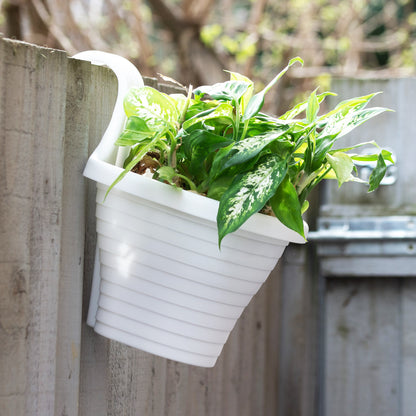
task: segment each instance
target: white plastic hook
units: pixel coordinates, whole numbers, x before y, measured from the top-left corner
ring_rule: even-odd
[[[138,87],[144,85],[142,77],[137,68],[129,60],[117,55],[100,51],[91,50],[79,53],[73,56],[73,58],[88,61],[94,64],[108,66],[116,75],[118,82],[118,94],[112,117],[108,126],[99,144],[89,159],[97,159],[106,161],[110,163],[114,163],[114,156],[117,150],[114,144],[124,127],[126,118],[123,107],[123,101],[125,96],[131,87]],[[115,165],[121,166],[125,158],[127,149],[119,148],[121,150],[117,154]]]

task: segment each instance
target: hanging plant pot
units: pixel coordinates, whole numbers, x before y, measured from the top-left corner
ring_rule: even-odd
[[[228,237],[219,251],[217,242],[216,215],[218,205],[216,201],[184,191],[177,190],[172,187],[131,173],[131,191],[114,189],[103,202],[108,184],[97,183],[97,228],[99,249],[95,277],[100,280],[98,302],[90,307],[90,323],[98,333],[137,348],[178,361],[209,367],[214,365],[237,319],[273,269],[289,241],[303,242],[298,236],[271,218],[260,214],[240,230]]]
[[[143,81],[136,68],[119,56],[93,51],[79,54],[74,57],[108,65],[115,71],[119,82],[118,98],[110,124],[97,148],[91,155],[85,168],[84,175],[97,182],[97,248],[88,322],[101,335],[151,353],[185,363],[206,367],[213,367],[238,318],[269,275],[289,242],[304,243],[304,239],[274,218],[263,214],[255,214],[237,231],[226,236],[219,250],[216,221],[218,201],[130,172],[106,195],[107,190],[124,169],[117,166],[117,149],[114,145],[126,121],[122,104],[123,98],[131,86],[142,85]]]
[[[304,243],[307,227],[302,218],[302,211],[308,207],[307,195],[323,179],[337,179],[339,185],[351,180],[360,181],[353,173],[355,164],[370,160],[375,166],[369,178],[369,191],[376,190],[385,174],[388,161],[393,163],[391,152],[377,148],[377,154],[359,155],[347,152],[369,143],[360,143],[349,148],[331,149],[336,141],[359,125],[387,109],[365,107],[374,94],[343,101],[327,114],[318,116],[320,103],[329,93],[311,94],[309,99],[297,105],[279,118],[270,117],[260,112],[267,92],[293,64],[304,62],[296,57],[262,90],[254,94],[253,82],[239,74],[231,73],[231,81],[190,89],[187,97],[179,94],[169,96],[144,85],[140,74],[132,64],[121,57],[96,51],[81,53],[75,57],[108,65],[117,75],[119,86],[118,96],[110,123],[100,143],[89,159],[84,172],[85,176],[97,182],[97,249],[88,322],[98,333],[137,348],[168,358],[200,366],[213,366],[239,316],[271,272],[289,242]],[[152,179],[130,171],[144,164]],[[256,212],[269,207],[277,218]],[[218,198],[220,202],[202,195],[202,193]],[[303,111],[307,118],[297,119]]]

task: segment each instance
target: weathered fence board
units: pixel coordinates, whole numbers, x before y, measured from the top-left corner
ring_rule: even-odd
[[[203,369],[169,361],[103,338],[85,325],[95,250],[95,184],[83,179],[82,170],[88,156],[96,146],[109,121],[116,95],[117,83],[111,71],[69,58],[62,52],[0,38],[0,146],[2,167],[0,181],[0,413],[4,416],[49,416],[133,415],[148,416],[171,415],[185,416],[254,415],[289,415],[294,402],[299,403],[299,416],[312,415],[314,397],[298,393],[300,384],[304,392],[310,389],[311,372],[303,367],[310,357],[307,352],[309,345],[301,336],[309,323],[309,296],[304,305],[302,296],[296,296],[291,285],[299,276],[303,294],[307,288],[307,273],[298,260],[299,252],[285,258],[246,310],[232,334],[215,368]],[[282,311],[293,320],[297,330],[282,324]],[[288,344],[282,347],[281,328]],[[292,293],[287,302],[282,306],[285,293]],[[298,302],[291,310],[291,300]],[[290,400],[283,400],[290,392]]]
[[[339,415],[349,415],[408,416],[416,413],[416,345],[415,340],[416,326],[414,318],[416,310],[416,254],[413,240],[393,240],[375,241],[369,238],[353,242],[334,241],[327,245],[322,245],[319,251],[322,278],[326,283],[326,291],[322,296],[324,303],[322,314],[325,330],[321,360],[322,376],[322,414],[326,416]],[[397,161],[397,180],[394,184],[382,186],[375,193],[367,194],[366,189],[355,184],[347,184],[337,192],[333,192],[336,185],[326,186],[324,204],[321,209],[321,215],[326,218],[353,218],[357,221],[364,217],[416,215],[416,188],[413,183],[416,172],[414,157],[416,152],[415,123],[410,122],[416,110],[416,79],[404,79],[350,80],[336,80],[334,88],[339,94],[338,100],[379,91],[384,92],[374,98],[374,105],[388,107],[395,110],[370,121],[344,140],[343,145],[348,146],[354,141],[375,140],[381,145],[394,151]],[[408,220],[409,231],[413,225],[414,220]],[[355,250],[349,250],[348,245],[355,244]]]
[[[333,279],[327,282],[326,336],[324,343],[328,346],[326,352],[325,401],[326,405],[325,414],[342,416],[353,415],[357,416],[372,415],[401,415],[400,402],[400,346],[402,335],[400,317],[400,280],[387,278],[379,279]]]
[[[45,59],[36,48],[16,48],[12,43],[2,42],[2,75],[5,91],[2,97],[2,124],[3,161],[1,193],[2,205],[2,237],[1,264],[8,269],[1,274],[10,276],[9,287],[1,290],[18,304],[19,321],[16,321],[7,309],[1,316],[9,319],[10,326],[2,324],[3,338],[17,337],[20,348],[16,351],[13,343],[9,344],[11,356],[2,354],[2,359],[14,364],[20,377],[18,381],[14,380],[13,371],[9,372],[14,388],[6,394],[9,404],[8,411],[17,414],[53,414],[57,372],[57,340],[59,306],[60,264],[63,193],[62,181],[64,127],[62,120],[65,104],[67,59],[63,53],[56,53],[51,56],[49,63],[42,71],[37,70],[43,65]],[[79,259],[80,253],[71,253]]]
[[[95,229],[95,184],[90,181],[86,181],[86,203],[84,210],[86,216],[85,223],[85,252],[83,292],[83,310],[81,331],[82,335],[80,362],[80,393],[79,416],[88,416],[95,413],[99,415],[107,413],[107,401],[108,379],[107,375],[108,355],[108,341],[104,338],[96,335],[91,328],[86,325],[86,319],[91,288],[95,251],[96,234]],[[92,153],[106,129],[112,113],[117,93],[117,84],[114,74],[110,71],[100,67],[91,66],[88,62],[79,62],[80,68],[83,68],[84,76],[79,80],[85,95],[88,99],[84,111],[88,117],[88,123],[84,125],[87,134],[88,156]]]
[[[416,327],[415,323],[416,309],[416,279],[406,279],[402,281],[401,294],[401,302],[400,309],[402,314],[401,327],[401,336],[400,343],[401,349],[400,354],[401,358],[401,373],[400,386],[402,386],[401,397],[402,412],[403,416],[411,416],[416,414]]]

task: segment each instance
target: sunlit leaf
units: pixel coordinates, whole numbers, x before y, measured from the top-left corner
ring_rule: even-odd
[[[219,100],[238,101],[244,94],[248,89],[250,85],[248,82],[239,80],[232,80],[221,83],[217,83],[212,85],[201,86],[194,90],[194,95],[198,97],[208,94],[212,99]]]
[[[364,108],[357,111],[352,111],[347,114],[343,115],[342,113],[336,114],[332,117],[328,119],[324,128],[322,132],[322,136],[327,136],[337,134],[337,139],[341,138],[366,121],[388,110],[387,109],[378,107],[375,107],[367,109]]]
[[[179,115],[181,114],[188,104],[187,102],[188,98],[183,94],[170,94],[169,97],[173,99],[175,101],[175,105],[177,109]],[[189,105],[193,105],[192,101],[191,102]]]
[[[257,114],[261,109],[264,103],[264,99],[265,95],[279,80],[288,70],[290,67],[296,63],[303,65],[303,59],[297,57],[290,60],[287,66],[278,74],[273,79],[263,90],[256,94],[251,98],[243,115],[242,120],[243,122],[249,119]]]
[[[144,119],[136,116],[131,116],[127,121],[125,128],[115,143],[115,145],[120,146],[132,146],[143,141],[144,140],[148,140],[154,136],[154,131],[150,130],[146,123]]]
[[[296,105],[291,109],[289,110],[278,119],[285,120],[289,120],[294,118],[300,114],[304,111],[305,111],[308,105],[308,100],[306,100]],[[330,96],[336,96],[336,94],[331,92],[326,92],[316,96],[319,104],[323,101],[325,97]]]
[[[240,101],[240,109],[241,113],[244,113],[246,107],[253,94],[254,87],[253,82],[247,77],[236,72],[231,72],[230,70],[230,79],[234,81],[240,81],[244,82],[248,84],[248,87],[244,94],[241,96]]]
[[[364,96],[356,97],[342,101],[332,110],[319,118],[320,121],[325,122],[326,119],[336,116],[341,117],[345,116],[352,111],[357,111],[364,108],[370,101],[374,97],[380,93],[373,93]]]
[[[378,153],[372,154],[368,154],[360,155],[362,154],[351,155],[351,158],[356,161],[370,162],[374,162],[378,160],[380,153],[379,151]],[[395,163],[391,152],[387,150],[383,149],[382,148],[381,153],[381,154],[384,160],[394,164]]]
[[[309,124],[314,122],[317,116],[319,109],[319,101],[316,95],[316,91],[313,91],[309,98],[307,103],[306,114],[306,120]]]
[[[196,191],[196,187],[192,180],[191,180],[186,176],[178,173],[173,167],[169,166],[163,166],[158,168],[156,172],[158,179],[162,181],[166,182],[176,187],[180,187],[179,185],[181,180],[186,183],[189,189]]]
[[[151,130],[158,130],[162,124],[164,126],[169,125],[174,126],[177,122],[180,115],[175,100],[168,95],[160,92],[152,87],[145,86],[131,88],[124,100],[124,109],[127,117],[136,116],[143,119]]]
[[[354,167],[353,161],[352,161],[350,156],[345,153],[341,152],[337,152],[333,154],[327,154],[327,160],[331,166],[335,173],[338,181],[338,185],[341,186],[345,182],[349,180],[352,171]]]

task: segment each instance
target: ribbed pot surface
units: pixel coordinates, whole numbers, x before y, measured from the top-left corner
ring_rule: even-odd
[[[242,230],[227,236],[218,250],[216,222],[202,219],[115,189],[104,199],[106,187],[98,185],[97,200],[97,226],[101,284],[95,327],[96,332],[126,344],[163,357],[200,366],[209,367],[214,365],[237,319],[273,269],[288,243],[277,239],[263,238]]]

